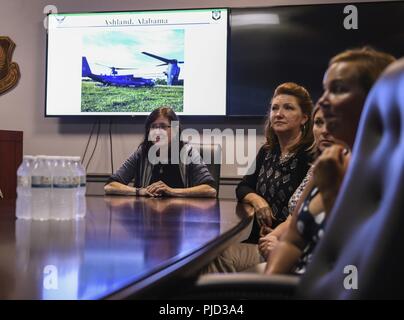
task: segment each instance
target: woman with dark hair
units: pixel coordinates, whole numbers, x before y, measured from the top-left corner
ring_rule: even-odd
[[[151,112],[145,123],[145,134],[142,142],[134,153],[125,162],[117,172],[110,177],[104,188],[106,194],[112,194],[146,196],[198,197],[216,197],[215,182],[201,158],[197,150],[190,145],[184,144],[179,138],[181,134],[178,117],[172,109],[167,107],[162,107]],[[134,178],[134,187],[127,186]]]
[[[270,255],[266,270],[266,274],[303,273],[311,258],[311,254],[324,233],[324,229],[327,217],[333,206],[349,163],[350,155],[349,151],[353,146],[360,117],[366,98],[372,86],[384,69],[395,60],[391,55],[368,48],[363,48],[345,51],[332,58],[324,77],[324,92],[318,103],[324,116],[327,131],[336,139],[340,141],[323,151],[316,161],[313,171],[313,179],[308,185],[293,215],[287,231],[282,237],[279,243]]]
[[[239,201],[247,203],[254,207],[255,211],[254,221],[250,237],[245,242],[234,245],[227,249],[202,272],[237,272],[245,270],[263,261],[257,245],[259,238],[270,233],[279,236],[287,226],[286,220],[293,209],[289,200],[306,175],[312,161],[309,149],[313,144],[313,139],[311,115],[313,107],[312,101],[309,94],[305,88],[294,83],[283,83],[277,87],[271,100],[265,126],[265,143],[256,156],[253,172],[243,177],[236,190],[236,194]]]

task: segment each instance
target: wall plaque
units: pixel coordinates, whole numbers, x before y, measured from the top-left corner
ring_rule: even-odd
[[[0,95],[6,92],[16,86],[20,77],[20,73],[19,69],[18,64],[12,61],[12,56],[15,46],[14,42],[8,37],[0,36]]]

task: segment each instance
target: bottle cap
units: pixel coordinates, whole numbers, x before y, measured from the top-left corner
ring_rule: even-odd
[[[36,160],[36,156],[28,155],[24,155],[23,158],[25,160]]]

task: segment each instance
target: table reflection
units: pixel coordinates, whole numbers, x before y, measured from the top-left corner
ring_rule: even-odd
[[[16,248],[16,266],[19,275],[17,291],[23,293],[23,298],[31,296],[36,296],[40,299],[58,299],[73,298],[77,296],[79,279],[79,266],[83,263],[85,238],[85,219],[77,221],[47,221],[15,220],[15,226]]]
[[[144,266],[151,267],[155,267],[159,264],[166,261],[177,257],[177,255],[185,255],[196,246],[198,246],[208,238],[213,239],[220,234],[219,226],[220,217],[219,202],[215,199],[208,199],[188,201],[186,199],[152,198],[130,199],[118,199],[110,198],[105,200],[109,206],[115,221],[122,225],[132,237],[142,241],[143,262]]]
[[[0,288],[0,297],[18,299],[96,299],[105,297],[130,284],[136,283],[199,250],[208,244],[217,240],[220,235],[234,227],[240,222],[239,213],[245,211],[244,207],[237,207],[235,202],[212,199],[146,198],[112,197],[87,197],[87,218],[77,221],[45,221],[13,220],[14,212],[9,211],[9,215],[0,215],[0,229],[8,230],[2,237],[11,245],[5,250],[0,250],[0,280],[4,283],[3,279],[7,276],[7,291]]]

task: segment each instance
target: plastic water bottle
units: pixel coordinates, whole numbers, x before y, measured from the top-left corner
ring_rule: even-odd
[[[75,213],[74,200],[73,195],[74,191],[73,174],[70,167],[69,169],[68,162],[66,157],[59,157],[55,165],[53,175],[52,205],[52,219],[59,220],[67,220],[72,219]]]
[[[22,162],[17,171],[17,192],[16,211],[16,215],[18,219],[31,219],[32,215],[31,208],[31,201],[32,197],[31,186],[31,175],[33,168],[35,160],[35,156],[24,156]]]
[[[72,163],[77,175],[79,178],[79,185],[76,197],[77,201],[77,213],[76,218],[80,219],[85,217],[86,211],[86,201],[85,197],[86,189],[86,172],[84,166],[81,164],[80,157],[72,157]]]
[[[32,219],[37,220],[48,220],[50,216],[51,199],[52,177],[51,173],[50,164],[46,156],[38,156],[31,174],[31,194],[32,196],[31,205],[32,203],[31,210]]]
[[[70,190],[72,202],[73,209],[71,218],[74,219],[77,217],[78,213],[78,197],[77,197],[79,189],[80,183],[80,175],[74,164],[74,161],[75,157],[65,157],[67,162],[67,166],[70,173],[71,179],[71,190]]]
[[[51,201],[50,212],[50,219],[54,219],[55,217],[54,202],[55,204],[55,194],[53,186],[54,180],[54,178],[58,169],[59,161],[59,157],[57,156],[48,156],[47,158],[49,162],[50,166],[51,176],[52,177],[51,180],[52,187],[51,194],[51,198],[50,203]]]

